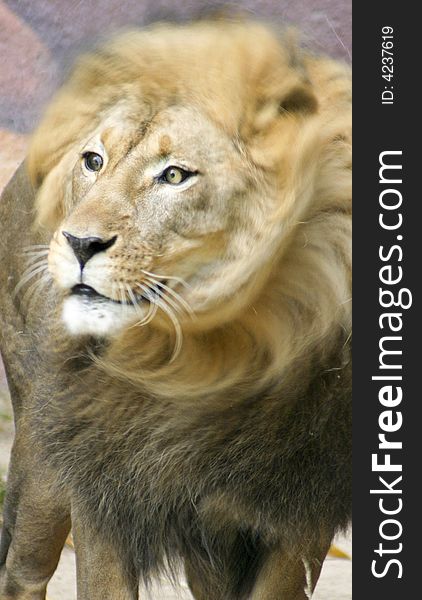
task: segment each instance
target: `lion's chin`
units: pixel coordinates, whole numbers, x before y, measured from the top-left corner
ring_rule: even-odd
[[[98,298],[94,299],[88,297],[71,295],[63,301],[62,319],[68,332],[72,335],[76,336],[91,335],[97,337],[109,337],[117,334],[124,328],[133,324],[140,320],[139,310],[135,310],[132,306],[117,304],[107,300]]]

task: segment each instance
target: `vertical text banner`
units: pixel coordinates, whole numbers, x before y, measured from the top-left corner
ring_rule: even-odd
[[[388,0],[366,3],[355,0],[353,9],[354,171],[353,203],[354,305],[354,457],[353,595],[357,599],[395,600],[419,595],[422,566],[419,555],[422,533],[419,515],[422,502],[421,484],[422,426],[421,414],[422,394],[417,382],[422,371],[420,340],[422,336],[420,289],[419,280],[422,276],[422,192],[416,181],[422,181],[422,125],[420,93],[421,86],[420,43],[422,29],[415,4]]]

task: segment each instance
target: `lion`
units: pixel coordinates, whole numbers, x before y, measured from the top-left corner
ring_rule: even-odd
[[[350,434],[350,254],[351,220],[350,75],[348,66],[303,50],[290,33],[280,35],[263,23],[214,19],[184,25],[162,24],[123,33],[81,58],[47,110],[32,139],[27,158],[1,200],[1,344],[15,412],[16,434],[8,479],[0,557],[0,595],[3,600],[42,600],[71,526],[77,559],[77,600],[134,600],[140,583],[163,571],[175,578],[181,564],[196,600],[305,600],[311,597],[333,535],[349,524],[351,487]]]

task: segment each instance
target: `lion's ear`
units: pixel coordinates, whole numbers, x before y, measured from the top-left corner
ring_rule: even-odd
[[[279,88],[270,90],[269,94],[263,97],[258,99],[252,124],[252,135],[272,127],[277,120],[284,116],[299,117],[311,115],[317,111],[318,107],[318,102],[311,85],[295,76],[287,78]]]
[[[318,102],[310,84],[306,83],[299,83],[293,86],[279,102],[279,113],[293,113],[310,114],[316,112],[318,107]]]

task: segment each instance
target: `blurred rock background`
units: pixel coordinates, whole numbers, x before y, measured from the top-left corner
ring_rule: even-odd
[[[146,25],[158,20],[185,21],[225,7],[275,23],[295,25],[302,33],[304,45],[320,53],[325,53],[347,62],[351,62],[351,0],[246,0],[234,2],[222,2],[215,0],[0,0],[0,193],[25,155],[28,136],[37,123],[44,107],[64,77],[79,52],[90,48],[113,32],[123,28]],[[314,600],[351,600],[351,561],[332,558],[327,560]],[[13,426],[5,376],[0,358],[0,477],[4,481],[13,433]],[[75,596],[74,587],[74,559],[71,551],[66,549],[58,572],[50,587],[51,600],[73,600]],[[157,588],[151,597],[161,600],[190,597],[184,586],[176,594],[164,583],[162,588]],[[342,549],[350,550],[350,539],[341,539]],[[0,503],[3,493],[3,484],[0,480]]]

